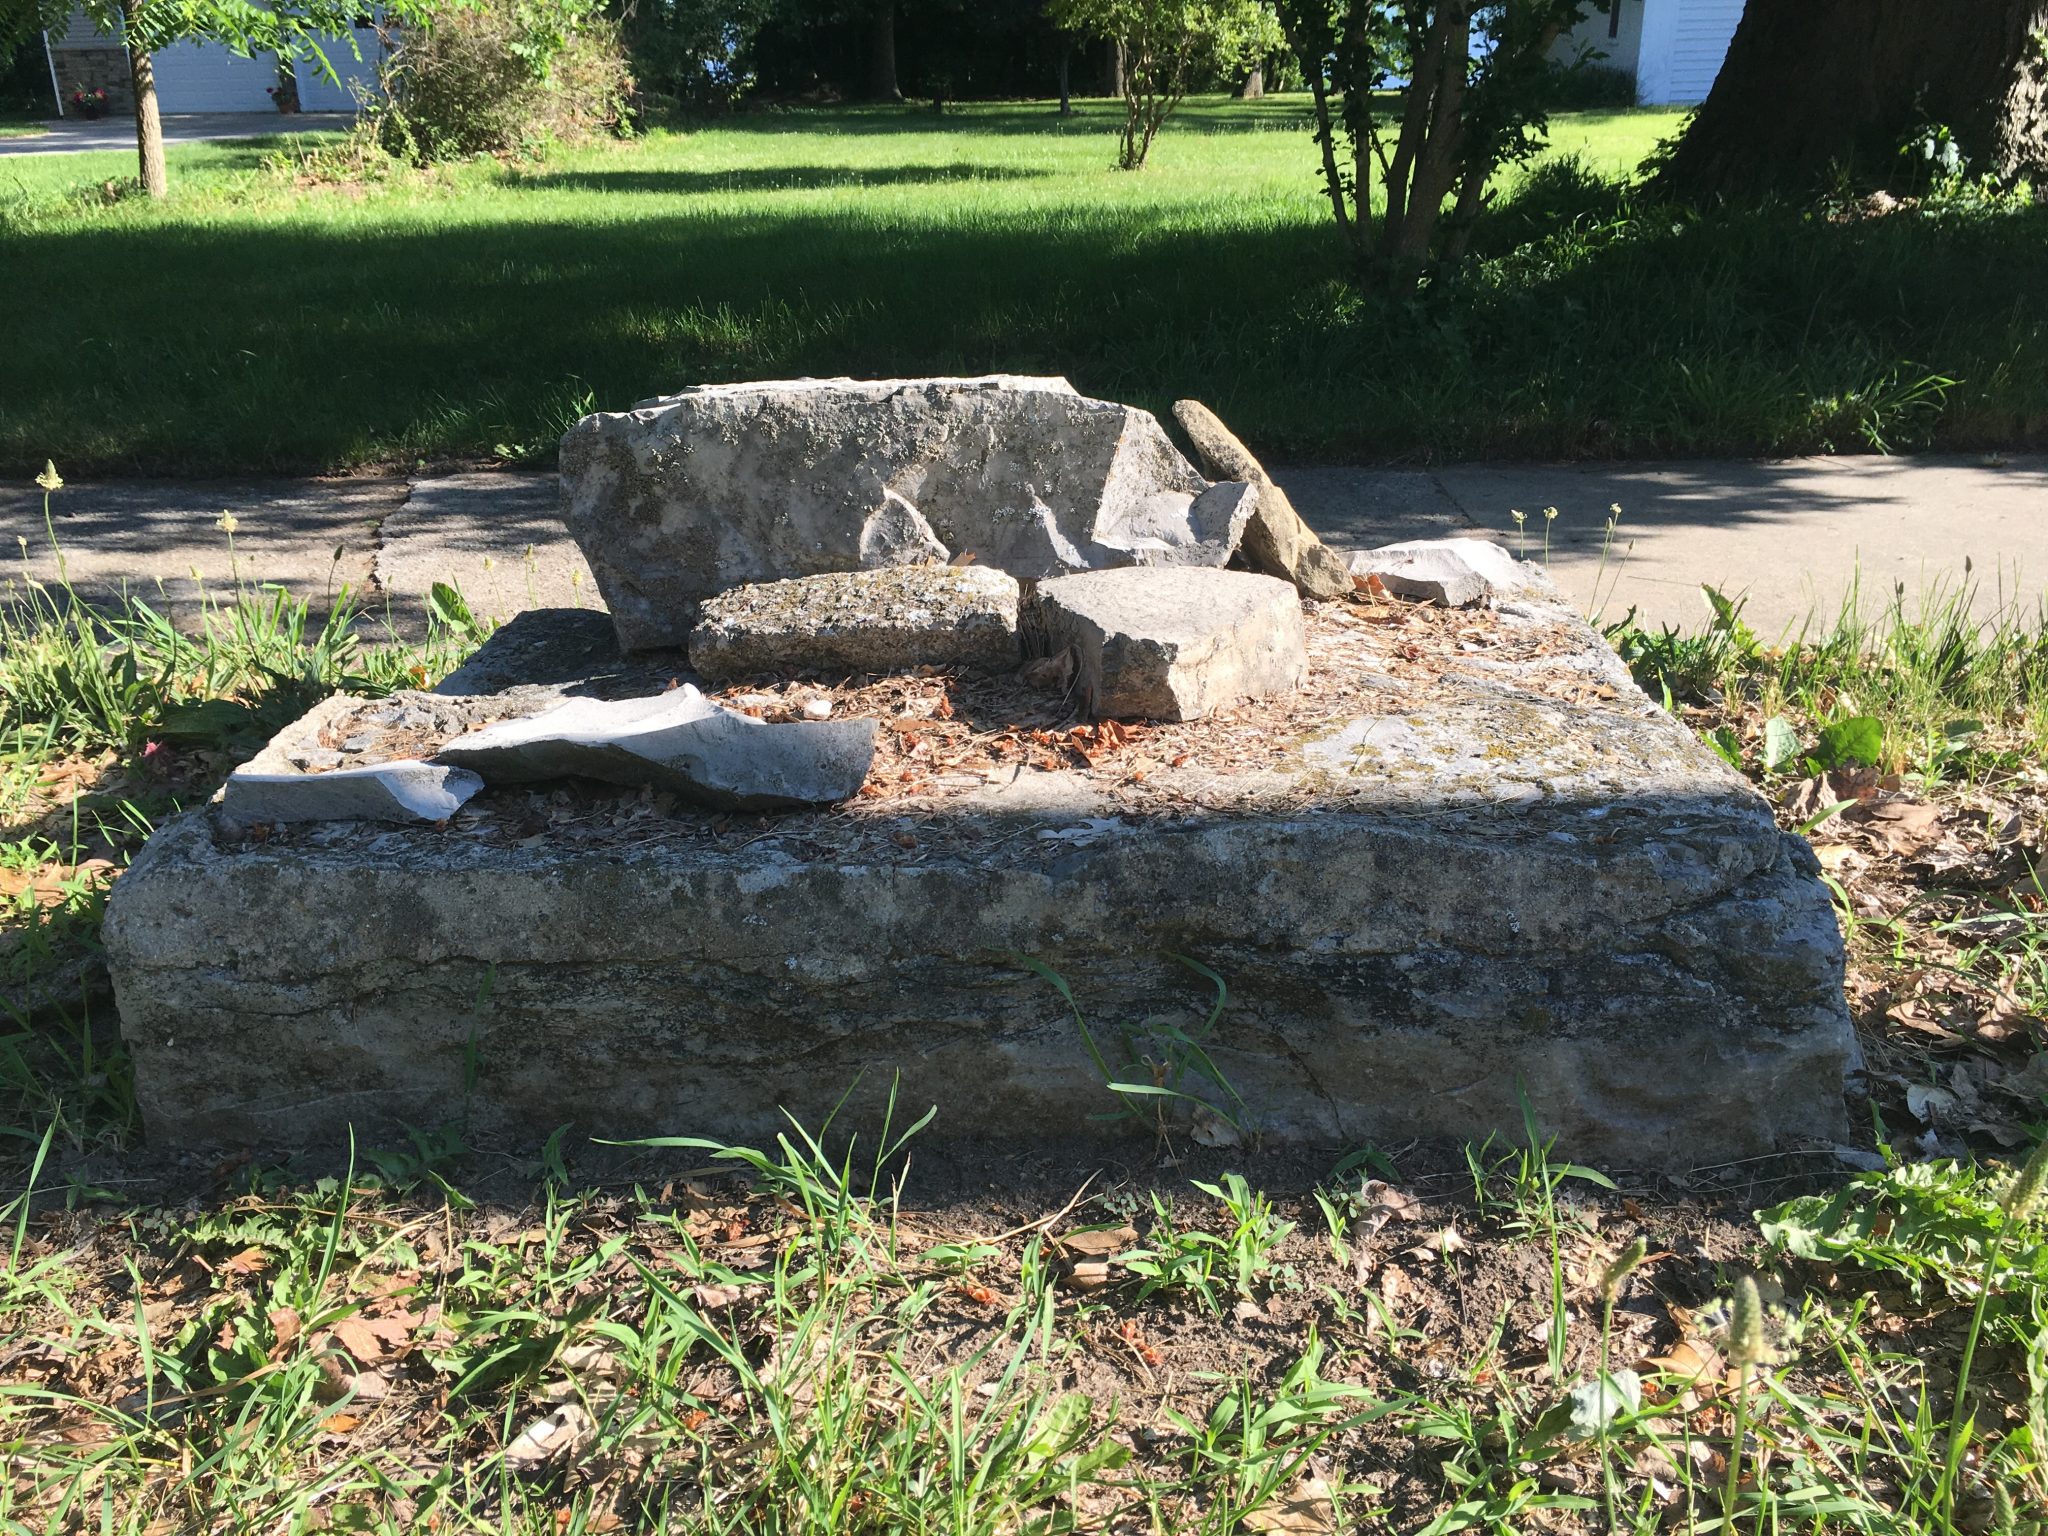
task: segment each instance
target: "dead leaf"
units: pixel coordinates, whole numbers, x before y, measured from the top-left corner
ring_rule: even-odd
[[[1056,1245],[1065,1252],[1073,1256],[1109,1258],[1137,1241],[1138,1233],[1134,1227],[1125,1226],[1113,1229],[1090,1229],[1071,1232],[1054,1240]]]
[[[267,1316],[275,1337],[274,1355],[286,1351],[300,1336],[303,1326],[299,1314],[289,1306],[272,1309]]]
[[[399,1312],[373,1319],[357,1314],[343,1318],[331,1325],[330,1331],[361,1366],[372,1366],[387,1360],[399,1359],[409,1352],[413,1333],[421,1320],[414,1314]]]
[[[1423,1259],[1446,1257],[1467,1249],[1469,1244],[1456,1229],[1454,1225],[1450,1225],[1409,1249],[1409,1256]]]
[[[1329,1536],[1337,1530],[1337,1512],[1332,1491],[1323,1479],[1311,1476],[1286,1495],[1275,1498],[1247,1512],[1241,1519],[1246,1530],[1283,1536]]]
[[[1235,1126],[1205,1106],[1196,1111],[1189,1132],[1191,1139],[1201,1146],[1212,1148],[1230,1148],[1242,1145],[1243,1137]]]
[[[248,1275],[258,1274],[269,1267],[274,1261],[274,1256],[266,1248],[259,1246],[249,1246],[221,1263],[218,1270],[225,1273]]]

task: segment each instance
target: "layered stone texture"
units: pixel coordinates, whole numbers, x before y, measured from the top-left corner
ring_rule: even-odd
[[[1251,452],[1207,406],[1195,400],[1177,400],[1172,413],[1193,448],[1198,465],[1207,474],[1223,481],[1243,480],[1258,486],[1258,502],[1244,530],[1239,549],[1240,559],[1253,571],[1290,581],[1304,597],[1326,600],[1349,594],[1353,584],[1343,558],[1324,544],[1298,515],[1285,491],[1276,484]]]
[[[114,889],[105,936],[148,1133],[161,1145],[338,1143],[466,1117],[471,1137],[542,1136],[566,1121],[599,1135],[772,1136],[785,1109],[816,1126],[858,1079],[837,1127],[859,1126],[894,1088],[899,1105],[940,1107],[929,1138],[1075,1141],[1115,1107],[1062,1000],[1019,957],[1056,969],[1121,1072],[1170,1022],[1199,1033],[1213,994],[1175,955],[1212,967],[1231,989],[1206,1048],[1263,1135],[1342,1145],[1521,1133],[1523,1099],[1566,1154],[1616,1166],[1695,1165],[1843,1133],[1842,1079],[1856,1052],[1841,991],[1842,943],[1811,857],[1749,785],[1640,694],[1598,636],[1540,589],[1489,610],[1321,604],[1306,623],[1312,687],[1201,722],[1127,727],[1121,745],[1078,754],[1002,728],[1008,695],[948,685],[957,708],[892,722],[890,773],[847,807],[760,820],[647,801],[646,791],[486,789],[441,828],[327,824],[245,838],[207,809],[168,821]],[[615,688],[631,669],[574,617],[557,647],[529,624],[511,672],[576,694]],[[488,648],[463,686],[507,680]]]
[[[1062,379],[993,376],[971,379],[807,380],[698,387],[621,412],[587,416],[561,440],[564,519],[588,561],[627,650],[681,646],[706,598],[744,584],[881,566],[948,562],[963,557],[1027,581],[1079,570],[1136,565],[1225,565],[1259,497],[1248,483],[1211,484],[1186,461],[1148,412],[1079,395]]]
[[[913,671],[920,666],[1014,669],[1019,663],[1019,583],[1005,572],[977,565],[900,566],[744,586],[705,601],[687,642],[690,664],[703,675],[718,681],[766,673],[833,676]]]

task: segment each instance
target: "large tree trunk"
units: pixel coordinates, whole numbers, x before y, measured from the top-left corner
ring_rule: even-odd
[[[159,106],[154,84],[153,65],[149,51],[141,46],[138,34],[140,0],[128,0],[127,12],[131,77],[137,138],[140,180],[150,198],[164,198],[168,190],[167,167]]]
[[[1261,62],[1253,65],[1238,93],[1239,99],[1248,100],[1262,99],[1265,94],[1264,64]]]
[[[1739,195],[1771,190],[1808,192],[1843,165],[1880,175],[1892,172],[1898,147],[1916,128],[1933,123],[1950,127],[1972,171],[2007,177],[2048,168],[2048,60],[2036,38],[2048,25],[2048,0],[1749,0],[1713,87],[1656,183],[1683,196]]]
[[[1125,93],[1126,60],[1124,43],[1120,40],[1106,42],[1104,57],[1104,94],[1120,99]]]
[[[903,100],[897,73],[895,38],[895,0],[877,0],[870,22],[869,93],[871,99],[899,102]]]

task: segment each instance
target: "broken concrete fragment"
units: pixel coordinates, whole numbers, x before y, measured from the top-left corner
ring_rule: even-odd
[[[1269,576],[1209,569],[1131,570],[1085,573],[1044,582],[1038,587],[1033,622],[1049,652],[1071,648],[1083,705],[1099,716],[1173,721],[1198,718],[1241,699],[1271,696],[1299,687],[1307,674],[1304,629],[1299,601],[1292,585]]]
[[[491,784],[534,782],[574,776],[627,785],[651,784],[698,802],[729,809],[762,809],[829,804],[852,798],[860,789],[873,755],[875,722],[866,720],[820,723],[767,723],[722,707],[687,685],[651,697],[617,700],[574,698],[532,716],[502,722],[458,738],[442,749],[438,760],[476,771]]]
[[[689,639],[689,659],[696,672],[718,681],[767,672],[836,676],[910,671],[921,665],[1009,670],[1019,665],[1018,625],[1020,590],[1016,579],[991,567],[936,565],[836,573],[740,587],[705,601]]]
[[[1303,596],[1326,600],[1348,595],[1354,589],[1343,559],[1324,544],[1296,512],[1285,491],[1275,484],[1255,457],[1209,408],[1196,400],[1180,400],[1173,406],[1174,417],[1187,434],[1202,472],[1223,481],[1244,481],[1258,486],[1258,503],[1244,530],[1238,554],[1252,570],[1292,582]]]
[[[222,818],[234,825],[340,820],[371,820],[402,823],[443,821],[483,786],[475,776],[419,760],[444,734],[460,727],[447,702],[424,694],[403,692],[375,701],[337,693],[322,700],[229,776],[219,801]]]
[[[403,823],[444,821],[484,786],[481,777],[460,768],[404,759],[321,772],[262,771],[248,764],[232,772],[223,789],[220,807],[223,819],[237,826],[314,821],[367,820]]]
[[[1128,565],[1223,565],[1233,553],[1260,494],[1251,484],[1213,485],[1194,470],[1147,411],[1078,395],[1063,379],[993,376],[973,379],[805,380],[697,387],[620,412],[587,416],[563,438],[560,457],[565,521],[584,553],[628,651],[682,644],[704,599],[741,584],[974,555],[977,563],[1025,580]]]
[[[1537,577],[1499,545],[1483,539],[1454,538],[1403,542],[1353,554],[1348,565],[1353,576],[1377,576],[1388,591],[1397,596],[1457,609],[1505,597],[1529,587]]]

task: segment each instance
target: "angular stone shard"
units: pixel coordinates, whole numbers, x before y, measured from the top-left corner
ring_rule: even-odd
[[[403,693],[376,702],[339,694],[322,700],[230,775],[222,791],[219,811],[231,825],[280,824],[315,821],[366,820],[402,823],[443,821],[484,786],[472,773],[420,760],[415,754],[434,745],[451,726],[447,705],[426,695]]]
[[[1020,590],[1015,578],[989,567],[913,566],[829,574],[740,587],[705,601],[689,639],[689,658],[693,669],[715,682],[767,672],[838,676],[909,671],[923,665],[1009,671],[1019,664],[1018,622]]]
[[[221,815],[231,824],[245,825],[347,820],[364,820],[403,823],[444,821],[484,786],[481,777],[460,768],[403,759],[356,767],[344,767],[322,772],[264,772],[245,765],[231,774],[222,792]]]
[[[1389,592],[1397,596],[1447,607],[1461,608],[1509,596],[1530,587],[1539,577],[1498,544],[1482,539],[1453,538],[1402,542],[1351,555],[1348,571],[1355,576],[1377,576]]]
[[[1300,687],[1306,675],[1304,628],[1299,600],[1292,585],[1267,575],[1206,569],[1132,570],[1083,573],[1041,583],[1036,596],[1033,626],[1050,652],[1071,648],[1081,699],[1095,715],[1121,719],[1190,720],[1246,698],[1268,697]]]
[[[524,783],[573,776],[632,786],[650,784],[707,805],[749,810],[830,804],[849,799],[859,791],[874,753],[874,721],[768,724],[713,703],[693,687],[686,685],[651,697],[616,700],[573,698],[532,716],[493,724],[452,741],[437,754],[439,761],[472,770],[490,784]]]
[[[1246,481],[1259,487],[1257,506],[1244,531],[1238,554],[1252,570],[1292,582],[1303,596],[1326,600],[1348,595],[1354,589],[1343,558],[1324,544],[1296,512],[1285,491],[1275,484],[1256,458],[1207,406],[1196,400],[1177,400],[1172,412],[1194,448],[1199,468],[1220,481]]]
[[[564,518],[588,561],[627,650],[682,645],[703,599],[740,584],[973,555],[977,564],[1031,580],[1087,569],[1140,565],[1222,566],[1234,551],[1260,493],[1249,483],[1211,484],[1186,461],[1148,412],[1079,395],[1062,379],[991,376],[985,378],[864,381],[833,379],[708,386],[583,419],[561,441]]]

